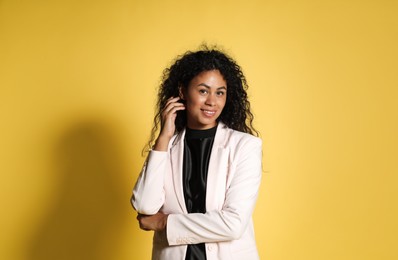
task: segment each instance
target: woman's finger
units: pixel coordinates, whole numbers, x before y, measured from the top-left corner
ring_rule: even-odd
[[[138,214],[137,217],[136,217],[139,223],[140,230],[141,229],[145,231],[150,231],[150,229],[143,223],[143,219],[144,221],[145,217],[147,217],[146,215]]]
[[[185,109],[185,105],[181,103],[179,103],[175,105],[170,107],[169,109],[165,111],[165,115],[170,115],[175,113],[176,111]]]
[[[176,112],[180,110],[184,110],[185,109],[185,105],[181,103],[174,103],[172,104],[171,104],[167,107],[165,109],[162,113],[162,119],[163,123],[165,122],[170,118],[175,119],[176,113]]]
[[[169,98],[164,106],[163,110],[167,108],[170,104],[175,103],[181,98],[177,97],[172,97],[170,98]]]
[[[167,106],[169,103],[178,101],[180,98],[181,97],[176,96],[178,97],[172,97],[174,96],[170,97],[169,100],[168,98],[165,106]]]
[[[185,105],[177,101],[181,99],[178,97],[171,97],[173,98],[169,98],[161,114],[161,131],[160,135],[169,137],[170,139],[175,133],[175,120],[177,115],[177,111],[185,109]]]
[[[178,99],[180,98],[176,98],[175,101],[171,102],[168,102],[164,108],[163,111],[163,113],[168,113],[171,109],[175,107],[179,107],[184,106],[184,104],[176,101],[180,100]]]

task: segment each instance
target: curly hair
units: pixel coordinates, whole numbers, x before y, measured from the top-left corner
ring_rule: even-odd
[[[188,51],[182,55],[178,56],[172,65],[164,70],[161,83],[158,92],[158,98],[156,108],[156,114],[154,118],[154,122],[147,148],[150,149],[155,141],[155,134],[159,129],[161,122],[161,113],[169,98],[179,96],[179,87],[187,88],[191,80],[200,73],[206,71],[217,70],[220,72],[227,84],[227,96],[226,103],[221,114],[217,120],[222,122],[227,126],[232,129],[258,136],[258,131],[254,129],[253,124],[254,117],[251,111],[247,94],[248,84],[240,66],[229,56],[215,47],[209,47],[202,45],[196,52]],[[177,116],[175,120],[175,128],[176,133],[182,131],[187,124],[187,117],[185,109],[177,112]]]

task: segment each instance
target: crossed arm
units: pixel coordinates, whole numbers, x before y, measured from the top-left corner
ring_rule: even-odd
[[[151,151],[148,162],[140,176],[134,191],[133,201],[133,205],[140,214],[137,217],[141,229],[159,231],[167,229],[167,237],[170,245],[183,244],[191,244],[195,243],[228,241],[239,238],[244,231],[251,217],[257,197],[261,176],[261,141],[252,142],[247,142],[236,150],[239,151],[239,157],[235,163],[230,166],[233,174],[232,178],[226,190],[225,200],[222,209],[210,211],[204,214],[199,213],[187,214],[166,214],[158,212],[165,200],[163,188],[164,178],[164,169],[169,165],[169,156],[167,152]],[[183,240],[179,239],[180,237],[188,238]]]

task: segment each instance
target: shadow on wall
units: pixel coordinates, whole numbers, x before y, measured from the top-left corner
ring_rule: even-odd
[[[125,187],[130,188],[122,179],[128,174],[124,168],[123,156],[120,143],[117,136],[109,125],[98,121],[85,121],[74,125],[62,135],[55,147],[54,156],[54,173],[59,181],[57,184],[58,190],[54,193],[53,206],[32,238],[28,254],[28,259],[33,260],[72,260],[80,259],[91,260],[114,259],[113,255],[117,252],[120,239],[119,233],[125,229],[128,219],[133,216],[128,197],[125,196]]]

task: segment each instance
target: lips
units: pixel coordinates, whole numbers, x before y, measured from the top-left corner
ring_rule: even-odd
[[[207,110],[201,109],[201,110],[206,116],[210,117],[215,115],[216,113],[216,111]]]

